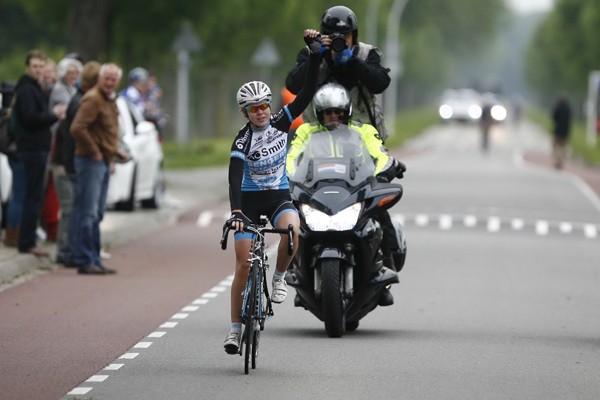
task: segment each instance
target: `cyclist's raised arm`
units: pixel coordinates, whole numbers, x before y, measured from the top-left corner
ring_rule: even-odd
[[[297,96],[291,103],[286,106],[293,119],[302,114],[302,113],[310,103],[317,89],[318,83],[318,76],[319,66],[321,58],[320,49],[319,32],[312,29],[308,29],[304,31],[304,37],[309,47],[309,60],[304,84]]]

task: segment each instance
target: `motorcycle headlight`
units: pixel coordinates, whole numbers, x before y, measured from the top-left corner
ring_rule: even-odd
[[[329,230],[340,231],[352,230],[357,223],[361,208],[361,203],[355,203],[352,205],[344,209],[332,216],[326,214],[320,211],[315,209],[307,204],[302,204],[301,209],[309,228],[313,231],[325,231]]]

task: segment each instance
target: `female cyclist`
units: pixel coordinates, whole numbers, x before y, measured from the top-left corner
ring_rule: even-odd
[[[294,101],[275,113],[271,113],[272,92],[265,83],[258,81],[248,82],[241,86],[237,93],[237,102],[242,113],[248,120],[236,136],[232,144],[229,168],[229,186],[231,209],[231,216],[227,223],[236,230],[235,239],[236,267],[231,290],[231,329],[224,342],[225,351],[229,354],[235,354],[239,351],[242,323],[240,313],[242,305],[242,293],[245,288],[249,269],[248,256],[252,241],[251,234],[243,232],[244,225],[258,222],[261,215],[266,215],[275,228],[287,229],[290,223],[294,229],[294,254],[297,248],[299,218],[290,196],[285,164],[286,160],[288,131],[294,119],[300,115],[309,104],[317,88],[317,77],[320,58],[320,48],[319,31],[308,29],[303,33],[310,52],[309,65],[304,86]],[[282,238],[279,243],[277,259],[272,283],[273,287],[271,299],[273,303],[282,303],[287,295],[287,288],[284,276],[293,256],[287,254],[287,238]]]

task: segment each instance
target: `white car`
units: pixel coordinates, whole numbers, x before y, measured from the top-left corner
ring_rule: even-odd
[[[449,89],[445,91],[441,98],[438,111],[441,118],[446,121],[474,122],[479,120],[482,114],[482,109],[480,103],[480,98],[479,93],[472,89],[464,88],[466,89]]]
[[[121,211],[134,211],[138,200],[143,208],[160,208],[164,190],[163,155],[162,146],[159,139],[159,135],[155,125],[142,117],[137,109],[124,98],[119,96],[116,101],[119,112],[119,131],[121,141],[132,156],[132,160],[127,163],[115,163],[115,172],[110,176],[107,197],[107,205]]]

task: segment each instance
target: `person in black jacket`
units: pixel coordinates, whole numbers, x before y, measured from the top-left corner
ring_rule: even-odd
[[[344,6],[335,6],[326,10],[322,17],[321,26],[321,47],[322,61],[320,67],[318,82],[319,87],[326,83],[333,82],[339,83],[349,91],[353,109],[353,121],[367,123],[376,127],[383,142],[388,136],[381,108],[376,101],[375,95],[383,92],[390,84],[389,70],[381,65],[382,53],[377,47],[358,41],[358,25],[356,16],[352,10]],[[298,94],[304,83],[309,53],[306,47],[299,51],[295,67],[288,73],[286,80],[286,88],[294,94]],[[303,115],[304,121],[310,122],[315,121],[314,115],[306,111]],[[313,108],[307,106],[307,111]]]
[[[15,109],[17,119],[16,140],[19,158],[23,161],[25,181],[25,196],[21,215],[18,248],[20,253],[30,253],[36,256],[49,256],[48,252],[37,246],[36,232],[43,207],[44,191],[44,185],[51,142],[51,135],[50,128],[53,123],[65,117],[66,105],[58,105],[49,110],[48,95],[43,92],[40,82],[46,59],[45,54],[38,50],[30,50],[26,57],[26,73],[19,78],[15,91],[16,100]]]

